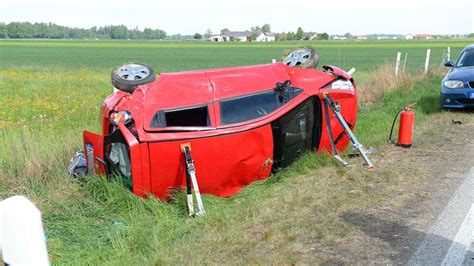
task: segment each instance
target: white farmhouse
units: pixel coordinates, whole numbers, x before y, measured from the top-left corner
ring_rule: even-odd
[[[312,40],[317,39],[318,35],[318,33],[314,32],[305,32],[305,37],[309,39],[310,40]]]
[[[347,40],[347,37],[346,37],[342,35],[333,35],[332,38],[334,40]]]
[[[275,34],[270,32],[262,32],[256,37],[255,41],[258,42],[271,42],[275,41]]]
[[[405,37],[405,40],[413,40],[415,36],[411,34],[406,34],[408,35],[405,35],[404,39]]]
[[[231,41],[250,42],[252,41],[252,34],[254,34],[250,31],[230,31],[228,34],[230,42]]]
[[[209,41],[214,42],[225,42],[229,41],[229,37],[225,35],[213,35],[208,38]]]

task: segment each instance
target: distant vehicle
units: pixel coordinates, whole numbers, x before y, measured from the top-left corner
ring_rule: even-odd
[[[474,107],[474,44],[468,46],[463,49],[455,63],[451,61],[447,61],[444,65],[452,68],[446,75],[442,81],[441,86],[441,105],[443,109],[454,108],[461,108]]]
[[[187,184],[186,173],[188,167],[195,168],[200,192],[224,197],[234,195],[244,186],[270,176],[272,170],[287,166],[305,151],[331,151],[332,143],[338,151],[342,151],[349,145],[349,140],[335,115],[331,115],[328,124],[323,114],[323,97],[329,95],[335,101],[349,128],[353,130],[357,117],[357,100],[354,80],[351,75],[336,67],[326,65],[323,72],[315,68],[317,57],[314,51],[296,50],[281,63],[174,73],[162,73],[156,81],[153,68],[143,64],[132,63],[119,66],[112,71],[112,82],[117,90],[105,99],[101,111],[102,135],[84,131],[84,145],[88,174],[104,174],[111,178],[119,176],[135,194],[145,197],[149,193],[163,199],[169,199],[175,189],[185,189]],[[334,141],[330,141],[327,124],[331,125]]]

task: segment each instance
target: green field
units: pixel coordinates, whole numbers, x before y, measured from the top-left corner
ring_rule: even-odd
[[[321,64],[335,64],[344,68],[356,67],[359,71],[371,70],[385,61],[394,62],[397,52],[408,53],[407,68],[413,70],[422,68],[427,48],[432,49],[431,66],[438,66],[441,62],[443,50],[450,46],[454,57],[461,48],[471,43],[465,39],[447,41],[443,40],[417,41],[358,41],[286,42],[262,43],[215,43],[191,41],[187,42],[155,41],[23,41],[0,41],[1,53],[0,67],[36,67],[40,68],[63,67],[97,69],[110,69],[119,63],[131,61],[147,62],[161,72],[180,71],[187,70],[267,63],[273,58],[280,59],[283,50],[304,45],[314,46],[321,55]]]
[[[110,81],[110,70],[119,63],[133,61],[148,63],[159,72],[164,72],[267,63],[273,58],[280,58],[283,50],[304,45],[314,46],[319,52],[322,64],[331,64],[357,68],[355,76],[360,85],[371,78],[372,71],[385,62],[393,63],[397,51],[408,53],[407,70],[414,73],[423,67],[426,48],[432,49],[431,67],[438,67],[441,63],[444,48],[451,47],[453,58],[465,46],[474,40],[455,40],[407,41],[316,42],[234,43],[221,44],[202,42],[130,41],[0,41],[0,142],[2,153],[0,157],[0,194],[3,198],[16,194],[24,194],[31,198],[43,212],[50,256],[53,264],[175,264],[180,262],[235,263],[291,263],[299,261],[298,245],[307,241],[305,234],[317,241],[330,245],[338,237],[349,233],[350,229],[340,222],[333,210],[351,206],[341,202],[349,200],[346,192],[356,189],[365,190],[365,181],[376,178],[361,172],[362,178],[348,181],[330,158],[308,155],[287,170],[273,177],[269,181],[252,185],[237,196],[226,199],[205,196],[204,200],[209,214],[202,218],[187,220],[182,194],[171,204],[152,199],[144,200],[133,196],[118,184],[110,183],[96,177],[90,177],[83,181],[72,180],[67,176],[66,167],[75,150],[81,146],[83,129],[99,131],[99,107],[102,100],[113,90]],[[361,108],[357,129],[360,139],[367,145],[380,145],[384,143],[392,115],[407,102],[418,101],[422,105],[416,119],[426,120],[430,114],[438,111],[440,77],[430,75],[411,90],[398,91],[380,96],[379,103]],[[313,199],[311,209],[302,208],[303,212],[317,212],[317,220],[307,225],[303,220],[283,215],[299,213],[293,207]],[[311,181],[312,185],[305,190],[301,180]],[[320,261],[321,257],[316,254],[313,261]]]

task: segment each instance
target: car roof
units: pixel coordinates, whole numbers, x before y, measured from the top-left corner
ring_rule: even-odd
[[[462,50],[469,50],[474,49],[474,44],[472,44],[467,46]]]
[[[171,73],[163,73],[155,82],[146,85],[144,99],[144,109],[152,108],[155,112],[159,109],[170,109],[200,105],[220,100],[258,92],[271,89],[275,87],[276,82],[281,82],[290,79],[287,71],[288,67],[280,63],[272,64],[242,67],[235,67],[216,69]]]

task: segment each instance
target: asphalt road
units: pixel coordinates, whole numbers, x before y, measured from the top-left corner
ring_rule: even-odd
[[[426,232],[426,236],[413,256],[408,263],[410,265],[474,265],[474,166],[464,174],[464,179],[450,198],[449,202],[446,206],[430,229]]]

